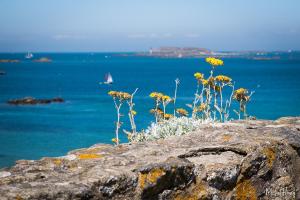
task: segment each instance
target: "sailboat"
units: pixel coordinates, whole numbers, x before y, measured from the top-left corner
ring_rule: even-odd
[[[107,73],[104,78],[104,82],[100,82],[100,84],[105,84],[109,85],[113,84],[113,79],[110,73]]]
[[[33,54],[29,52],[25,55],[26,60],[27,59],[29,59],[33,58]]]

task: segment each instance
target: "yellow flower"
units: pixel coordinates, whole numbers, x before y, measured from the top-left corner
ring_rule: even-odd
[[[108,94],[109,95],[113,97],[115,97],[119,94],[118,93],[117,91],[109,91]]]
[[[131,95],[129,93],[123,92],[119,92],[118,97],[118,98],[123,100],[127,100],[131,98]]]
[[[220,59],[215,58],[211,57],[207,57],[209,58],[206,58],[206,62],[213,66],[214,67],[224,65],[224,62]]]
[[[171,100],[171,98],[169,96],[165,95],[163,97],[162,95],[162,100],[165,102],[167,102]]]
[[[176,112],[181,116],[188,116],[188,111],[186,111],[186,110],[182,108],[178,108],[177,110],[176,108]]]
[[[246,95],[248,94],[248,90],[244,88],[240,88],[234,91],[233,99],[236,99],[238,101],[248,101],[250,100],[250,96]]]
[[[195,78],[199,81],[203,79],[204,77],[204,75],[202,73],[196,72],[194,75]]]
[[[207,106],[206,104],[202,103],[201,104],[198,108],[198,111],[202,112],[202,111],[206,110]]]
[[[201,80],[203,85],[205,86],[208,85],[209,81],[205,79],[204,79],[202,80]]]
[[[156,114],[157,113],[159,115],[163,115],[163,112],[161,108],[156,108],[158,109],[151,109],[150,112],[152,114]]]
[[[160,101],[164,95],[161,93],[156,92],[152,92],[149,96],[154,99]]]
[[[135,110],[132,110],[131,113],[134,117],[137,113]]]
[[[165,114],[164,117],[167,121],[168,120],[171,118],[173,118],[173,115],[171,114]]]
[[[114,98],[117,98],[121,100],[127,100],[131,98],[131,95],[129,93],[123,92],[114,91],[111,91],[107,93]]]
[[[121,141],[116,138],[113,138],[112,141],[113,143],[117,144],[119,144],[117,143]]]
[[[219,75],[215,77],[215,80],[223,83],[227,83],[231,81],[232,79],[230,77],[223,75]]]

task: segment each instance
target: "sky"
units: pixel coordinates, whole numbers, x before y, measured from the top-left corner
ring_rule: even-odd
[[[39,52],[111,52],[134,51],[144,51],[150,48],[165,46],[194,47],[202,47],[217,51],[248,50],[300,50],[300,0],[0,0],[0,52],[24,52],[28,51]]]

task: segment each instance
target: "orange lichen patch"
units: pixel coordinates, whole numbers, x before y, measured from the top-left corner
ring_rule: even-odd
[[[157,168],[155,169],[153,169],[147,173],[140,173],[139,176],[139,187],[143,189],[144,188],[148,185],[151,184],[155,184],[159,178],[165,175],[166,173],[163,169]]]
[[[231,140],[232,136],[227,134],[226,134],[222,136],[222,140],[225,142],[227,142]]]
[[[203,182],[199,182],[192,186],[190,191],[182,193],[179,194],[175,196],[175,200],[191,200],[206,199],[207,195],[207,187]]]
[[[78,158],[82,160],[91,159],[95,159],[104,157],[102,156],[104,155],[94,154],[81,154],[77,155]]]
[[[88,154],[93,154],[97,153],[103,149],[104,148],[98,147],[94,147],[96,148],[89,148],[82,151],[83,153]]]
[[[263,149],[263,153],[267,158],[267,163],[269,168],[272,168],[274,161],[276,157],[276,154],[274,149],[269,147]]]
[[[57,159],[53,159],[52,161],[56,166],[60,166],[62,163],[63,159],[55,158]]]
[[[18,195],[14,198],[17,200],[23,200],[23,198],[19,195]]]
[[[243,181],[237,185],[236,190],[236,199],[239,200],[256,200],[258,199],[257,196],[255,187],[252,184],[250,180],[245,180]]]

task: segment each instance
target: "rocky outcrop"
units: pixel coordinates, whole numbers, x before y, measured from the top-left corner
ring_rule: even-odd
[[[46,57],[44,57],[34,60],[33,61],[33,62],[46,63],[52,62],[52,60]]]
[[[42,104],[59,103],[63,103],[64,101],[64,99],[63,99],[59,97],[58,97],[51,99],[36,99],[32,97],[25,97],[25,98],[10,100],[6,103],[13,105],[31,105]]]
[[[205,124],[195,132],[182,136],[172,136],[167,139],[135,144],[123,144],[116,147],[110,145],[98,144],[86,149],[81,149],[69,152],[66,156],[54,158],[44,158],[38,161],[20,160],[15,166],[0,171],[0,199],[104,199],[173,199],[177,200],[194,199],[211,199],[216,200],[226,199],[230,200],[237,199],[245,200],[266,199],[300,199],[300,118],[282,118],[275,121],[240,121],[225,123]]]
[[[11,59],[0,59],[0,63],[19,63],[20,61],[21,60]]]

